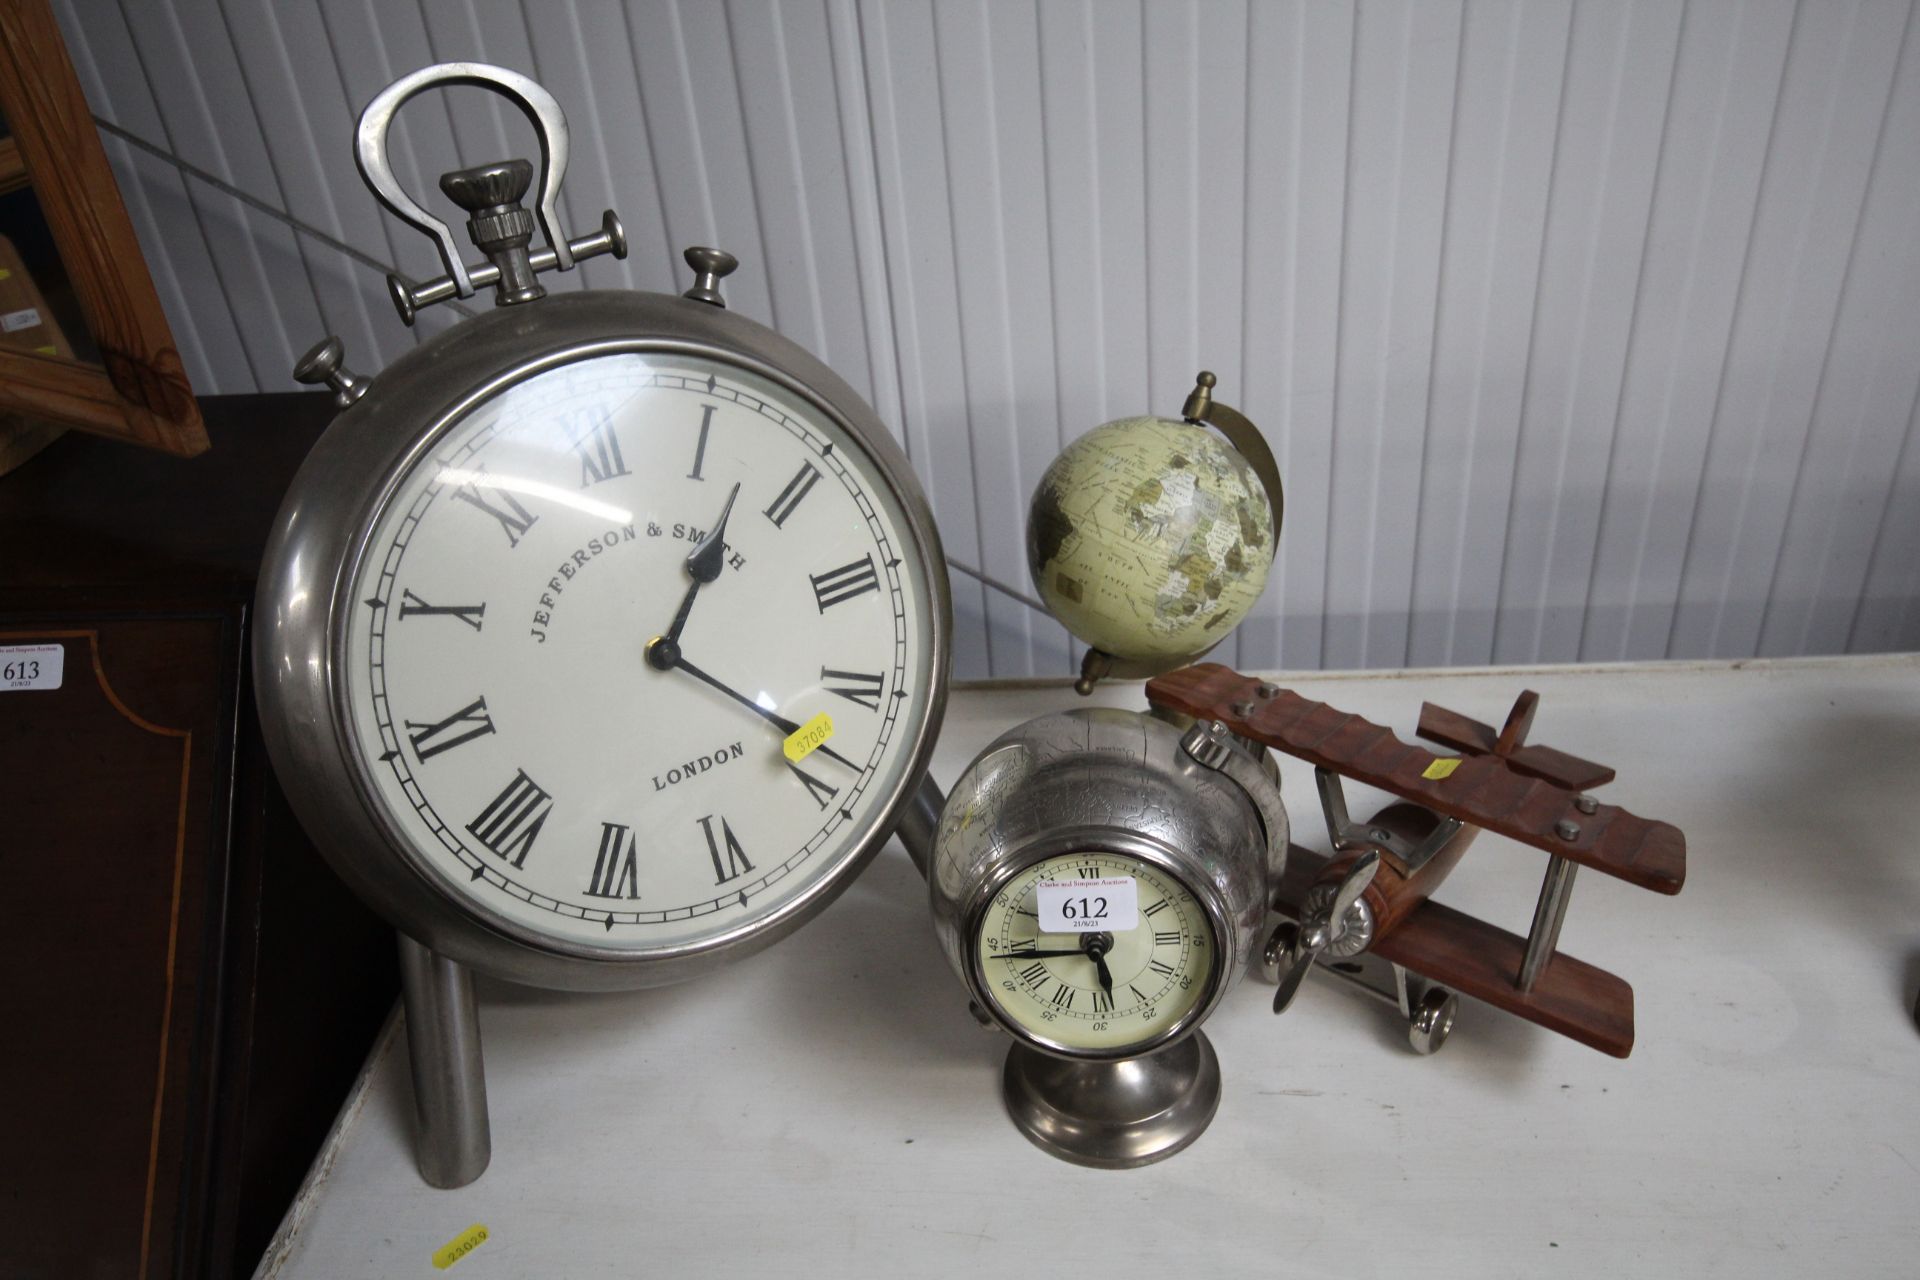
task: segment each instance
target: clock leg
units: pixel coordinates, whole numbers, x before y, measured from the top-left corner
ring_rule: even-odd
[[[914,864],[924,877],[928,874],[934,841],[945,800],[943,793],[929,776],[924,777],[897,822],[896,832]]]
[[[463,1187],[479,1178],[490,1162],[491,1146],[485,1079],[471,971],[400,933],[398,937],[415,1104],[416,1160],[421,1179],[438,1189]]]

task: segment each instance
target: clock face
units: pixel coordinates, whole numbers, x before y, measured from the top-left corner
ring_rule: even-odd
[[[908,519],[872,460],[834,420],[798,394],[730,364],[685,354],[625,353],[583,358],[523,381],[471,407],[396,482],[355,565],[343,664],[348,729],[373,801],[415,865],[483,917],[523,937],[620,952],[687,949],[752,929],[848,864],[906,771],[933,691],[933,598]]]
[[[989,901],[981,917],[975,940],[982,986],[1004,1020],[1049,1047],[1111,1056],[1150,1046],[1199,1006],[1210,991],[1215,970],[1215,937],[1205,908],[1177,878],[1159,867],[1124,854],[1085,851],[1044,859],[1014,874]],[[1134,927],[1096,933],[1048,932],[1040,929],[1040,887],[1043,883],[1131,880],[1136,922]],[[1109,990],[1087,945],[1094,938],[1112,984]]]

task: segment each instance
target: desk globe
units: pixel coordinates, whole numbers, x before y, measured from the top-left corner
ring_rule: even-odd
[[[1151,416],[1126,417],[1095,428],[1069,445],[1046,470],[1030,503],[1027,546],[1030,574],[1045,606],[1070,632],[1090,647],[1076,688],[1085,695],[1102,676],[1148,676],[1186,664],[1215,646],[1246,616],[1264,588],[1277,543],[1282,507],[1280,479],[1270,450],[1252,422],[1210,397],[1216,376],[1203,371],[1179,421]],[[1202,423],[1215,425],[1227,439],[1210,434]]]

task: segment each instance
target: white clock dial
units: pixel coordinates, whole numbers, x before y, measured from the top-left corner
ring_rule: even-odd
[[[762,923],[834,869],[868,833],[905,770],[932,691],[932,596],[907,519],[868,455],[825,413],[772,381],[705,357],[623,353],[580,360],[528,379],[472,407],[396,483],[354,568],[344,679],[352,732],[374,800],[428,876],[510,930],[617,950],[682,949]],[[695,580],[687,562],[726,511],[724,535],[671,646],[681,661],[664,669],[647,662],[648,642],[670,632]],[[833,730],[822,746],[795,762],[782,753],[788,729],[826,714]]]
[[[1137,858],[1109,852],[1082,852],[1047,858],[1016,873],[989,899],[974,939],[983,988],[1005,1020],[1045,1044],[1064,1049],[1111,1054],[1149,1045],[1186,1017],[1207,995],[1216,969],[1213,931],[1204,907],[1175,875]],[[1137,903],[1136,927],[1094,934],[1047,932],[1040,929],[1038,889],[1040,883],[1113,878],[1131,878]]]

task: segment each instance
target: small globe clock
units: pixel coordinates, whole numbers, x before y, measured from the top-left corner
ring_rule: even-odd
[[[1153,715],[1101,707],[1047,714],[1013,729],[989,746],[956,783],[941,814],[928,879],[935,936],[968,990],[977,1017],[1013,1037],[1003,1073],[1003,1092],[1014,1124],[1040,1147],[1068,1161],[1099,1167],[1130,1167],[1165,1158],[1189,1145],[1212,1119],[1220,1094],[1219,1061],[1199,1026],[1243,973],[1259,937],[1289,847],[1287,818],[1277,782],[1261,760],[1217,723],[1195,723],[1183,731]]]

